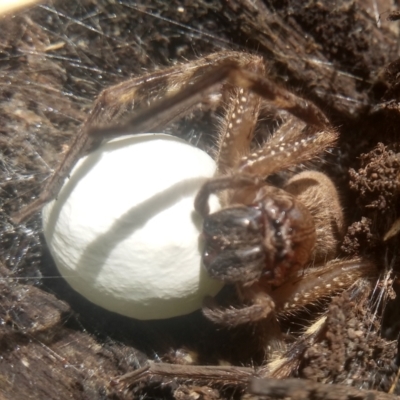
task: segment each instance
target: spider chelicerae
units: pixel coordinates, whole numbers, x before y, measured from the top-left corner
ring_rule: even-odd
[[[128,133],[150,132],[186,115],[199,105],[209,106],[216,102],[224,103],[224,115],[218,128],[216,160],[218,168],[216,176],[204,184],[196,198],[195,207],[204,219],[203,235],[204,241],[203,262],[210,275],[216,279],[235,285],[242,305],[238,307],[221,308],[213,304],[205,306],[203,311],[208,318],[218,323],[231,326],[266,318],[274,311],[286,314],[351,285],[359,278],[377,275],[371,262],[358,259],[345,260],[337,259],[338,248],[344,228],[344,218],[336,188],[327,176],[317,171],[304,171],[294,175],[278,187],[267,182],[268,177],[313,159],[335,144],[338,135],[320,109],[310,102],[298,97],[267,79],[264,62],[260,57],[239,52],[221,52],[181,65],[144,75],[105,89],[96,100],[89,116],[53,175],[47,182],[38,198],[13,216],[16,223],[24,221],[57,195],[64,181],[80,157],[95,148],[106,137]],[[266,101],[291,115],[264,144],[254,149],[253,138],[262,105]],[[219,195],[223,208],[210,215],[208,208],[208,198],[213,192]],[[136,112],[134,118],[116,128],[114,123],[132,108]]]

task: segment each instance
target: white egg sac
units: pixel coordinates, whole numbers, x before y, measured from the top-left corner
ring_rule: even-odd
[[[200,308],[205,295],[215,295],[223,286],[208,276],[201,262],[201,243],[199,239],[202,223],[201,217],[194,211],[194,199],[199,189],[205,181],[214,175],[216,168],[215,162],[204,152],[177,138],[163,134],[143,134],[122,138],[104,143],[100,148],[80,160],[61,190],[57,198],[43,208],[43,224],[46,241],[60,273],[75,290],[97,305],[123,315],[143,320],[168,318],[186,314]],[[219,207],[214,197],[212,208]]]

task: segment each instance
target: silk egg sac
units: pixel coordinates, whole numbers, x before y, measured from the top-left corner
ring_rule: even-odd
[[[201,308],[204,297],[216,295],[223,285],[210,278],[202,265],[201,259],[202,245],[200,238],[202,219],[194,210],[194,198],[204,182],[215,175],[216,163],[204,152],[175,137],[163,134],[141,134],[108,141],[78,162],[55,200],[46,205],[43,210],[44,235],[50,251],[60,273],[74,289],[92,302],[106,309],[126,316],[143,320],[168,318],[187,314]],[[210,201],[211,211],[219,209],[218,200],[213,196]]]

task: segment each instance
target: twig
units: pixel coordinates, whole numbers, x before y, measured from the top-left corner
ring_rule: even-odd
[[[115,379],[111,383],[115,385],[122,383],[127,383],[130,385],[146,379],[159,378],[166,380],[199,382],[202,381],[208,384],[212,382],[225,385],[229,384],[233,384],[237,386],[246,386],[250,378],[255,376],[256,372],[252,368],[229,366],[205,366],[183,365],[163,363],[149,363],[148,365]]]

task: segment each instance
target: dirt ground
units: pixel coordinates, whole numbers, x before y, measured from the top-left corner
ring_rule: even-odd
[[[400,144],[397,129],[400,123],[399,39],[398,2],[394,0],[314,1],[236,0],[162,1],[158,0],[122,1],[73,0],[48,2],[0,19],[0,189],[0,399],[120,399],[143,398],[210,399],[261,396],[298,399],[393,398],[400,393],[398,343],[400,312],[398,300],[399,237],[397,233],[400,175]],[[323,169],[336,184],[340,192],[348,228],[338,257],[348,260],[357,257],[374,264],[374,276],[362,277],[344,292],[309,307],[302,314],[283,318],[272,327],[285,333],[281,344],[266,344],[265,325],[226,329],[214,326],[199,313],[164,321],[139,322],[104,311],[73,292],[56,271],[42,238],[40,215],[19,226],[12,223],[9,215],[36,197],[91,107],[92,102],[101,89],[138,75],[225,49],[252,52],[263,56],[271,79],[318,105],[341,135],[337,146],[313,167]],[[209,151],[217,118],[213,113],[197,113],[167,128]],[[320,315],[324,318],[319,329],[309,330]],[[267,379],[247,386],[251,376]],[[139,376],[119,377],[136,370]]]

